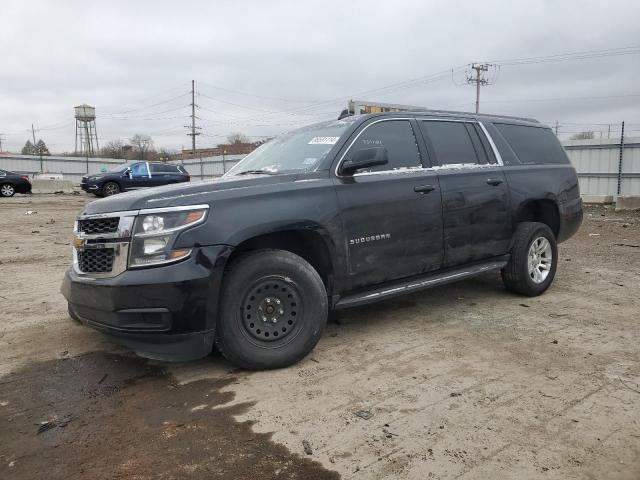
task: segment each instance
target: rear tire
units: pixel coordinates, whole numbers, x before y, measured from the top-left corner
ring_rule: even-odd
[[[230,362],[243,368],[256,370],[286,367],[304,358],[317,345],[327,321],[328,311],[327,293],[321,278],[313,267],[301,257],[287,251],[277,250],[259,250],[239,256],[229,265],[223,282],[215,343],[218,349]]]
[[[12,197],[15,193],[15,188],[13,185],[9,184],[3,184],[1,185],[0,186],[0,196],[5,197]]]
[[[513,292],[528,296],[536,296],[545,292],[549,287],[554,279],[558,261],[557,243],[554,234],[547,225],[535,222],[523,222],[518,225],[514,236],[509,263],[501,270],[502,278],[506,288]]]
[[[121,190],[119,185],[115,182],[108,182],[103,185],[101,194],[106,197],[114,195],[120,193]]]

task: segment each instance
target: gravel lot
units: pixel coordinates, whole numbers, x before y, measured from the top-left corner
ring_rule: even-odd
[[[198,362],[170,365],[138,359],[96,333],[69,320],[59,286],[70,259],[72,221],[89,196],[37,195],[1,199],[0,272],[0,478],[24,479],[47,478],[251,478],[440,479],[459,478],[640,479],[640,216],[601,208],[588,208],[580,233],[560,247],[560,263],[554,285],[545,295],[530,300],[504,291],[498,273],[334,315],[316,351],[298,365],[278,371],[251,373],[236,370],[216,353]]]

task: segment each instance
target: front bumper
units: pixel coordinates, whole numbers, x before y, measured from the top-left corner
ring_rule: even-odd
[[[88,193],[94,193],[100,190],[101,188],[99,185],[91,183],[81,183],[80,185],[81,189]]]
[[[32,192],[32,187],[31,183],[25,183],[20,183],[15,185],[15,189],[16,193],[27,194]]]
[[[115,277],[98,279],[79,274],[71,268],[65,275],[61,290],[69,304],[70,312],[84,324],[112,336],[115,341],[133,350],[141,356],[168,361],[182,361],[198,359],[211,353],[217,318],[219,295],[224,267],[232,247],[220,245],[194,248],[190,257],[183,262],[159,267],[126,271]]]

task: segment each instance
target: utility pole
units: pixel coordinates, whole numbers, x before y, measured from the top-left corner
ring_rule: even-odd
[[[3,150],[2,149],[2,137],[7,134],[1,133],[0,134],[0,154]]]
[[[558,136],[559,123],[557,120],[555,123],[555,135]]]
[[[467,84],[476,84],[476,93],[475,112],[479,114],[480,92],[481,86],[485,86],[490,84],[490,82],[487,78],[483,77],[483,73],[488,71],[490,67],[494,67],[495,66],[490,64],[484,63],[473,63],[470,69],[475,70],[475,77],[471,74],[467,76]]]
[[[32,133],[34,148],[36,144],[35,135],[34,125],[32,123]]]
[[[194,80],[192,80],[192,87],[191,91],[192,101],[190,105],[191,107],[191,126],[185,125],[185,128],[190,128],[192,133],[187,133],[187,135],[192,137],[192,155],[195,155],[196,147],[196,136],[201,133],[196,131],[201,128],[195,125],[195,118],[196,120],[195,111],[196,106],[195,101],[195,95]]]

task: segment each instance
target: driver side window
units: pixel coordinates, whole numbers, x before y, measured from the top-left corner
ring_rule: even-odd
[[[388,155],[388,164],[372,167],[365,171],[383,171],[404,168],[415,168],[422,167],[418,146],[411,123],[407,120],[389,120],[376,123],[366,128],[360,135],[351,148],[351,155],[361,149],[367,149],[375,147],[386,147]]]
[[[146,163],[136,163],[138,164],[134,164],[131,168],[131,171],[132,177],[148,177],[149,175],[148,169]]]

